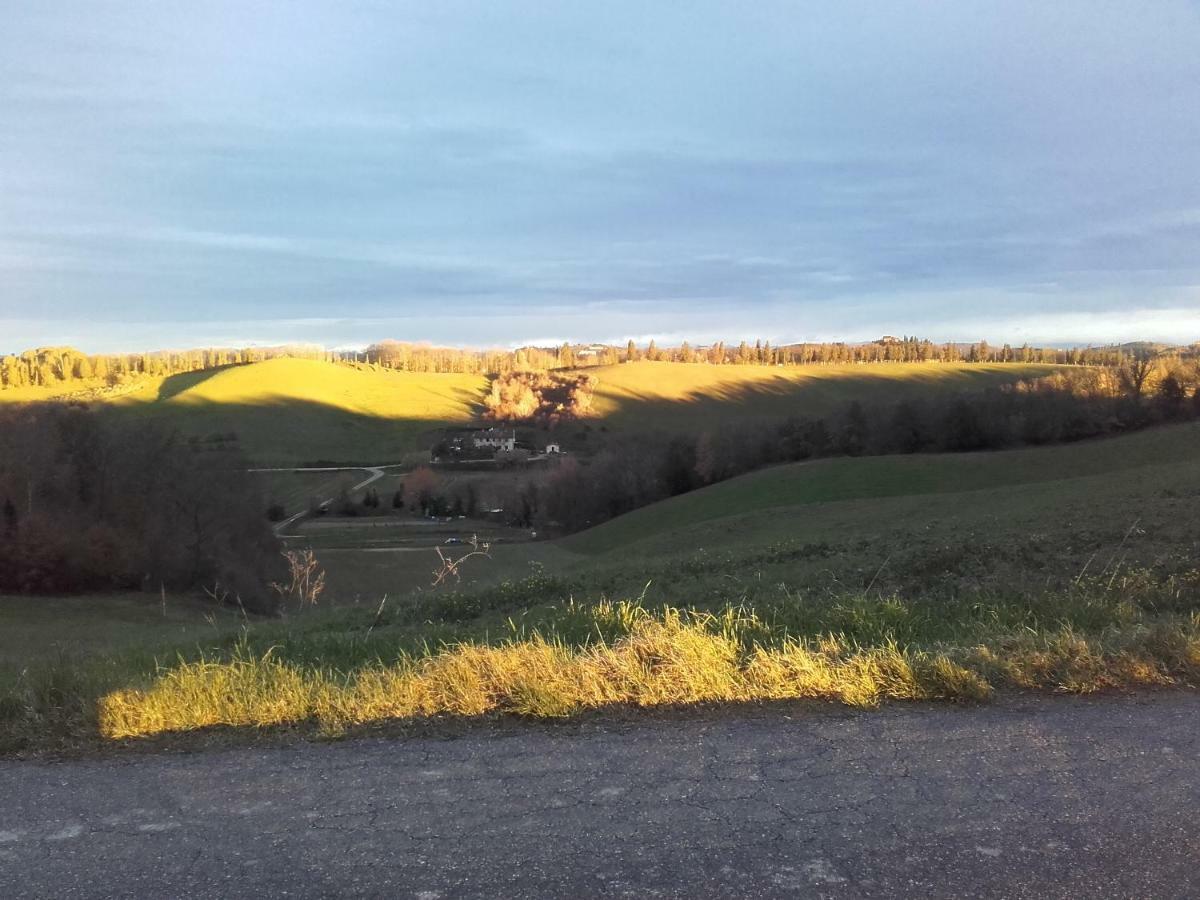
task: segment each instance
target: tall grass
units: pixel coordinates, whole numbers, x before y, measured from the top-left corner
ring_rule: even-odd
[[[312,723],[331,731],[383,720],[506,713],[555,718],[618,704],[646,707],[700,703],[811,699],[871,708],[886,700],[984,700],[1000,685],[1085,692],[1115,686],[1196,682],[1200,676],[1200,622],[1194,617],[1087,637],[1067,629],[1011,636],[978,646],[921,650],[890,643],[865,647],[835,636],[760,642],[770,627],[750,612],[729,610],[724,616],[668,609],[654,614],[632,604],[609,604],[597,610],[595,638],[581,645],[536,633],[495,644],[463,643],[388,664],[376,660],[352,671],[297,665],[268,652],[257,656],[241,646],[230,659],[197,659],[158,672],[147,687],[111,691],[100,700],[98,726],[105,738],[125,738],[215,726],[259,726]],[[625,632],[614,639],[604,631]]]
[[[505,714],[555,718],[617,705],[641,707],[811,699],[867,708],[892,700],[981,701],[1003,688],[1081,692],[1139,685],[1200,684],[1200,622],[1190,590],[1138,592],[1131,583],[1128,592],[1078,592],[1053,598],[952,606],[854,595],[755,608],[744,604],[704,610],[649,606],[643,601],[586,603],[570,601],[462,622],[453,604],[449,621],[415,621],[411,610],[384,622],[361,611],[343,610],[215,635],[207,642],[154,658],[145,650],[126,649],[80,657],[63,654],[27,667],[8,686],[0,685],[0,750],[74,745],[223,726],[254,728],[303,725],[333,733],[386,720]]]

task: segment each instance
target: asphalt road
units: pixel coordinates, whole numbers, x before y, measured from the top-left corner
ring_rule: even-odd
[[[0,893],[5,897],[313,897],[347,895],[434,898],[469,896],[827,896],[1180,897],[1200,895],[1200,694],[1171,692],[1092,698],[1024,698],[976,708],[894,706],[874,714],[811,706],[653,716],[561,726],[522,725],[471,729],[456,737],[424,736],[50,762],[0,762]]]

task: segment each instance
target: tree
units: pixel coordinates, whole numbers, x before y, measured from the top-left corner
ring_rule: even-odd
[[[1136,352],[1122,362],[1118,372],[1121,383],[1127,395],[1137,404],[1141,401],[1144,391],[1146,382],[1153,368],[1153,358],[1151,354],[1146,352]]]
[[[868,424],[864,408],[859,401],[853,401],[848,408],[838,442],[838,450],[846,455],[855,456],[862,454],[866,448]]]
[[[969,400],[962,398],[956,400],[950,405],[943,422],[943,442],[946,449],[954,451],[969,451],[981,449],[988,444],[986,433],[975,409]]]
[[[404,499],[407,506],[414,511],[419,510],[424,514],[429,514],[437,491],[440,485],[440,480],[435,472],[429,468],[423,466],[417,468],[406,477],[403,484]]]
[[[907,454],[918,452],[926,446],[928,439],[923,417],[920,410],[911,402],[901,402],[895,408],[889,423],[886,438],[887,449]]]
[[[1186,391],[1177,377],[1172,373],[1165,376],[1160,383],[1158,388],[1157,401],[1160,412],[1165,419],[1172,420],[1180,418],[1183,413],[1187,399]]]
[[[627,343],[625,357],[625,362],[633,362],[637,360],[637,348],[635,343],[631,338]]]

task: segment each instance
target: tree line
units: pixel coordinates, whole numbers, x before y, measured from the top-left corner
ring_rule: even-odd
[[[914,337],[886,338],[867,343],[799,343],[772,347],[770,341],[741,342],[736,345],[721,341],[697,347],[686,341],[675,347],[661,347],[652,339],[643,349],[630,339],[623,349],[613,345],[564,343],[556,347],[523,347],[512,350],[480,350],[440,347],[391,340],[376,342],[361,351],[333,351],[305,344],[266,348],[215,348],[124,354],[85,354],[71,347],[41,348],[0,356],[0,389],[34,386],[94,387],[98,384],[113,386],[149,377],[160,377],[282,357],[307,358],[411,372],[476,374],[496,376],[519,372],[577,368],[643,360],[720,365],[760,365],[777,366],[922,362],[971,363],[1031,363],[1118,367],[1140,354],[1136,347],[1049,348],[994,346],[985,341],[970,344],[938,343]],[[1196,354],[1195,347],[1167,355]]]
[[[575,532],[651,503],[773,464],[827,457],[975,451],[1068,442],[1135,430],[1152,425],[1200,418],[1200,366],[1147,373],[1144,366],[1131,364],[1113,369],[1077,369],[980,391],[870,405],[855,401],[831,416],[797,416],[739,424],[694,435],[655,435],[620,438],[587,462],[567,458],[544,481],[531,480],[514,486],[504,505],[512,524],[548,526]]]
[[[96,384],[116,385],[146,377],[164,376],[257,362],[279,357],[292,357],[335,361],[340,355],[318,347],[292,345],[272,348],[213,348],[121,354],[85,354],[72,347],[46,347],[0,356],[0,389],[36,386],[92,386]]]
[[[275,607],[267,585],[278,574],[279,544],[263,515],[264,500],[242,457],[235,452],[199,453],[177,435],[152,423],[119,422],[76,404],[38,404],[0,408],[0,592],[65,593],[107,589],[180,589],[217,586],[250,609],[267,612]]]

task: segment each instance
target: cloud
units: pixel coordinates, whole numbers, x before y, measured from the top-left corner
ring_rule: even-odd
[[[768,1],[743,10],[704,1],[684,8],[627,3],[542,9],[528,15],[486,4],[247,7],[241,4],[117,3],[99,20],[83,4],[12,10],[0,39],[0,320],[27,317],[21,334],[38,344],[73,335],[89,346],[127,322],[150,344],[185,342],[190,335],[315,333],[335,309],[334,340],[366,342],[393,326],[436,341],[469,329],[478,340],[511,343],[536,335],[682,334],[692,328],[854,336],[904,328],[943,338],[979,328],[1069,342],[1125,330],[1187,328],[1200,268],[1200,20],[1194,5],[1164,1],[1151,11],[1083,3],[838,4],[806,10]],[[1140,317],[1144,309],[1178,309],[1178,316]]]

